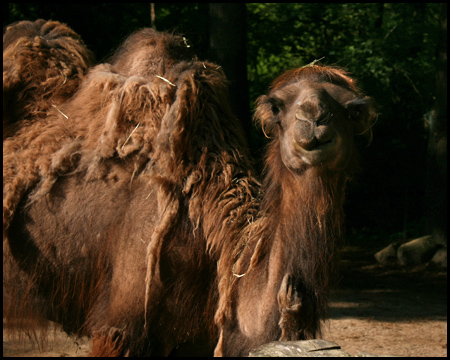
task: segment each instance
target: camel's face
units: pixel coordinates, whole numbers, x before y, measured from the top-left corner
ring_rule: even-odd
[[[353,144],[353,137],[357,128],[358,119],[368,102],[358,98],[354,93],[339,86],[328,83],[320,83],[305,80],[288,85],[273,92],[266,99],[271,105],[272,121],[278,125],[279,129],[281,156],[287,168],[296,169],[306,166],[319,166],[334,170],[339,170],[345,168],[352,154]]]

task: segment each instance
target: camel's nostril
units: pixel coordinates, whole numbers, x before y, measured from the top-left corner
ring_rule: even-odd
[[[321,146],[332,142],[335,135],[335,131],[333,125],[323,125],[317,126],[316,122],[305,120],[296,116],[297,120],[294,126],[294,139],[295,145],[300,148],[307,151],[311,151]]]

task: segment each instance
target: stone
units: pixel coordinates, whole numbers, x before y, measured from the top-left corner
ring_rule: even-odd
[[[397,250],[398,246],[394,246],[394,244],[390,244],[385,248],[381,250],[374,255],[375,259],[381,264],[385,264],[398,261],[397,260]]]
[[[351,355],[341,350],[340,346],[333,342],[320,339],[313,339],[315,340],[292,341],[277,341],[266,344],[250,352],[249,357],[351,357]]]
[[[447,247],[438,249],[431,260],[431,264],[432,264],[440,268],[442,268],[446,269],[447,267]]]
[[[354,357],[342,350],[338,344],[327,340],[319,339],[312,339],[314,340],[292,341],[277,341],[265,344],[250,352],[249,357]],[[395,357],[395,355],[378,355],[361,352],[355,357]]]
[[[428,235],[408,242],[400,246],[397,251],[397,255],[399,263],[404,266],[411,266],[418,265],[422,263],[430,261],[435,252],[442,246],[435,241],[431,235]]]

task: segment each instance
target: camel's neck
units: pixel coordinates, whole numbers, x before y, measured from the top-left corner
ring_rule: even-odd
[[[301,279],[303,285],[316,291],[325,292],[328,287],[334,259],[336,246],[342,237],[343,209],[343,202],[345,187],[345,176],[338,173],[329,173],[325,170],[320,168],[308,168],[296,174],[283,166],[280,159],[276,160],[274,153],[269,160],[269,168],[265,185],[266,189],[265,196],[262,206],[270,224],[266,225],[271,228],[273,246],[282,245],[278,248],[283,249],[283,265],[286,271]]]
[[[264,186],[264,196],[261,206],[261,229],[259,233],[265,240],[258,255],[259,261],[246,281],[257,281],[258,276],[265,274],[266,282],[261,285],[259,296],[269,301],[277,293],[279,309],[297,304],[303,304],[296,312],[298,321],[310,321],[308,325],[294,325],[304,331],[297,338],[313,337],[320,328],[319,319],[326,314],[329,287],[334,268],[336,247],[342,237],[343,207],[343,200],[345,177],[338,174],[328,174],[325,170],[310,168],[298,173],[292,172],[282,165],[281,159],[268,158],[268,171]],[[285,286],[292,286],[292,292]]]
[[[282,242],[290,242],[282,247],[290,250],[286,252],[286,264],[289,268],[287,270],[300,277],[304,286],[313,289],[317,292],[326,292],[333,269],[335,254],[335,249],[341,238],[343,215],[343,199],[344,187],[342,179],[337,175],[322,174],[314,169],[309,169],[299,176],[287,172],[279,185],[281,187],[280,196],[279,214],[275,215],[278,219],[278,227],[275,241]]]
[[[273,164],[269,163],[260,215],[250,232],[250,245],[238,265],[239,275],[235,283],[238,287],[236,309],[239,328],[250,339],[254,345],[266,342],[280,335],[283,340],[307,339],[315,337],[320,330],[320,320],[326,313],[330,280],[333,269],[336,246],[341,237],[342,209],[344,182],[338,174],[332,176],[313,169],[307,169],[301,173],[292,173],[279,162]],[[267,329],[271,329],[272,333],[268,336]]]
[[[277,330],[283,338],[289,340],[313,338],[320,329],[320,318],[324,316],[327,306],[327,295],[334,261],[336,244],[341,239],[342,207],[345,177],[335,174],[331,175],[320,169],[306,169],[300,173],[292,173],[282,163],[278,153],[274,151],[268,157],[268,169],[263,188],[263,197],[257,220],[245,227],[248,241],[237,256],[233,268],[233,284],[238,288],[233,296],[236,300],[236,318],[240,330],[249,338],[249,347],[269,341],[278,336]],[[269,335],[267,329],[272,331]]]

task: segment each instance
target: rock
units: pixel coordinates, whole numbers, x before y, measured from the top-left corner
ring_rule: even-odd
[[[397,261],[397,252],[398,244],[396,247],[394,244],[390,244],[390,245],[376,253],[374,256],[377,261],[381,264],[386,264],[395,261]]]
[[[312,339],[314,340],[292,341],[277,341],[265,344],[250,352],[249,357],[353,357],[350,354],[342,350],[339,345],[333,342],[321,339]],[[378,355],[361,352],[355,357],[395,357],[395,355]]]
[[[249,357],[351,357],[351,355],[341,350],[340,346],[330,341],[319,339],[313,339],[315,340],[293,341],[279,341],[273,342],[263,345],[256,349],[250,352]]]
[[[436,251],[442,246],[435,241],[431,235],[429,235],[411,241],[400,246],[397,251],[397,255],[399,263],[404,266],[411,265],[418,265],[425,262],[428,262]]]
[[[369,353],[365,352],[361,352],[357,354],[356,357],[396,357],[396,355],[376,355]]]
[[[431,260],[431,263],[436,266],[440,268],[447,268],[447,248],[440,248],[440,249],[436,251],[436,252]]]

